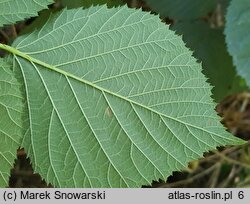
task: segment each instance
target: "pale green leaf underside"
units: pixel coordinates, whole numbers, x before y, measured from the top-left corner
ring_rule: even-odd
[[[53,0],[0,0],[0,27],[4,25],[5,24],[12,24],[18,21],[21,21],[27,18],[34,16],[36,16],[38,11],[45,9],[49,4],[53,3]]]
[[[8,186],[8,182],[10,173],[10,169],[13,167],[14,161],[16,157],[16,151],[20,145],[22,134],[22,118],[23,106],[22,95],[20,89],[20,85],[15,78],[13,73],[10,68],[11,66],[2,59],[0,57],[0,187],[4,187]]]
[[[239,74],[246,79],[248,86],[250,86],[250,34],[249,36],[250,28],[250,4],[249,0],[243,0],[239,1],[235,0],[232,0],[231,4],[230,4],[226,18],[226,26],[225,31],[228,48],[229,53],[233,56],[233,61],[236,67]]]
[[[23,75],[27,97],[30,125],[29,134],[25,135],[23,144],[31,158],[36,172],[40,173],[47,181],[58,187],[138,187],[144,184],[150,184],[152,180],[165,179],[175,170],[180,170],[186,167],[187,163],[202,156],[203,152],[213,149],[217,146],[232,144],[240,144],[242,141],[232,136],[224,130],[214,110],[215,105],[210,98],[211,89],[201,71],[201,67],[192,56],[191,52],[184,46],[181,37],[177,36],[162,23],[158,17],[141,11],[124,7],[109,9],[102,7],[92,7],[86,10],[66,10],[51,18],[42,29],[24,37],[20,37],[15,41],[13,46],[19,51],[14,57],[15,66],[21,68],[19,73]]]

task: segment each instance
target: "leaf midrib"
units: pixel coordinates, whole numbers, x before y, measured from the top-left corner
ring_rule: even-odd
[[[91,82],[84,79],[78,77],[72,74],[62,70],[58,68],[39,60],[28,55],[10,46],[6,45],[0,43],[0,48],[12,53],[14,55],[16,55],[27,60],[32,63],[35,63],[43,67],[71,78],[81,82],[85,84],[102,92],[105,92],[119,98],[128,102],[139,106],[143,108],[160,116],[162,116],[170,119],[180,123],[203,131],[211,135],[215,135],[221,138],[235,142],[234,138],[224,137],[219,134],[211,132],[201,127],[196,126],[177,119],[159,112],[155,110],[137,102],[118,94],[101,87]]]
[[[23,58],[27,60],[32,63],[35,63],[43,67],[69,77],[76,80],[88,85],[93,88],[97,89],[97,90],[105,92],[124,100],[128,102],[139,106],[154,113],[165,117],[180,123],[184,125],[188,125],[189,126],[203,131],[209,134],[218,136],[219,137],[228,140],[232,141],[234,144],[235,140],[233,138],[225,137],[219,134],[211,132],[201,127],[196,126],[182,121],[167,115],[161,113],[155,110],[137,102],[127,98],[123,96],[110,91],[104,88],[100,87],[93,83],[84,79],[78,77],[74,75],[62,70],[44,62],[30,56],[10,46],[6,45],[0,43],[0,49],[3,49],[13,54]]]

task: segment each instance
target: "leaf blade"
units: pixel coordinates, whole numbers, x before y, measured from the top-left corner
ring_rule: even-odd
[[[13,73],[11,69],[10,70],[11,65],[4,60],[0,59],[0,111],[1,115],[0,124],[0,164],[1,162],[0,169],[0,187],[8,187],[8,179],[10,175],[10,170],[13,166],[16,156],[16,152],[20,145],[23,132],[22,115],[23,117],[23,96],[20,90],[20,85],[15,78]]]
[[[53,3],[53,0],[41,0],[38,2],[34,0],[7,0],[9,1],[4,0],[0,0],[0,27],[7,24],[12,24],[18,21],[21,21],[25,19],[33,16],[37,16],[37,12],[46,8],[49,4]]]
[[[201,71],[201,67],[192,56],[180,38],[162,24],[157,17],[140,11],[129,9],[125,7],[109,9],[103,6],[82,10],[66,10],[50,19],[42,29],[25,37],[20,37],[13,45],[19,50],[14,53],[26,85],[27,100],[29,100],[32,135],[26,135],[23,145],[29,150],[32,142],[33,150],[29,152],[36,170],[48,181],[59,187],[138,187],[144,184],[150,184],[151,180],[165,179],[172,171],[183,169],[190,160],[194,160],[201,156],[203,152],[214,148],[219,145],[242,143],[241,139],[236,139],[224,130],[214,110],[214,104],[210,96],[211,89]],[[39,101],[36,97],[39,92]]]

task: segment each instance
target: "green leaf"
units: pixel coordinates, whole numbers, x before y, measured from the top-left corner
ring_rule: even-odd
[[[68,8],[73,8],[82,7],[87,8],[93,5],[100,5],[105,4],[109,7],[120,6],[118,5],[122,5],[125,3],[121,0],[61,0],[63,5],[64,6]]]
[[[202,62],[203,71],[205,75],[209,78],[209,82],[214,86],[213,91],[213,97],[216,101],[220,101],[223,98],[230,93],[237,91],[243,90],[246,88],[240,86],[240,77],[236,76],[236,72],[233,66],[232,59],[229,55],[226,49],[226,45],[224,36],[222,28],[214,29],[210,28],[209,24],[200,20],[195,22],[175,23],[170,29],[176,30],[178,34],[183,35],[183,39],[186,43],[188,47],[194,50],[194,56]]]
[[[4,25],[5,24],[12,24],[18,21],[21,21],[25,19],[33,16],[37,16],[37,12],[41,10],[46,9],[49,4],[53,3],[53,0],[38,0],[40,1],[34,0],[0,0],[0,27]]]
[[[233,144],[242,144],[242,140],[234,137],[223,128],[214,109],[215,105],[210,97],[211,88],[201,71],[201,65],[197,63],[179,36],[175,35],[158,17],[141,11],[124,7],[108,9],[104,6],[85,9],[66,10],[50,18],[43,28],[23,37],[19,37],[14,44],[15,48],[0,46],[14,54],[13,60],[23,76],[29,113],[30,133],[25,135],[23,144],[30,156],[36,172],[40,173],[47,181],[58,187],[139,187],[144,184],[150,184],[152,180],[165,179],[174,171],[184,169],[190,161],[201,157],[204,151],[209,151],[219,146]]]
[[[218,0],[167,0],[144,0],[153,10],[157,12],[162,16],[172,18],[178,20],[187,20],[196,19],[200,17],[206,16],[208,13],[213,11],[216,7]]]
[[[250,73],[249,69],[250,65],[250,38],[249,34],[250,20],[250,5],[248,0],[244,0],[238,1],[232,0],[230,5],[228,11],[226,18],[226,26],[225,31],[228,48],[229,53],[233,56],[233,61],[237,69],[239,75],[245,78],[249,87],[250,85]]]
[[[4,187],[8,186],[8,178],[10,174],[10,170],[13,166],[16,155],[17,150],[20,145],[23,133],[22,124],[22,114],[24,106],[23,103],[23,97],[20,90],[20,85],[17,81],[14,76],[14,72],[9,68],[12,66],[0,58],[0,119],[0,187]]]

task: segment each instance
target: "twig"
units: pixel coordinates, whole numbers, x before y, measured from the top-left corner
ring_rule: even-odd
[[[248,187],[250,184],[250,177],[246,178],[245,180],[238,184],[238,187]]]
[[[215,154],[216,154],[226,161],[230,163],[242,166],[248,168],[250,168],[250,164],[248,164],[238,161],[226,156],[225,155],[220,153],[221,152],[215,152]]]
[[[212,188],[216,187],[218,180],[219,175],[221,170],[221,163],[218,162],[218,164],[213,173],[211,177],[210,178],[210,182],[208,183],[210,183],[209,187]]]
[[[178,186],[188,184],[193,182],[193,181],[198,179],[206,175],[212,171],[216,168],[217,168],[218,164],[219,163],[217,163],[205,170],[200,172],[200,173],[193,176],[187,179],[179,181],[172,183],[166,183],[159,186],[157,187],[160,188],[169,188]]]
[[[228,176],[222,183],[218,185],[220,187],[218,188],[223,188],[227,187],[230,182],[231,182],[234,177],[242,168],[243,167],[239,167],[238,170],[235,165],[233,165],[231,170]]]
[[[214,154],[208,156],[200,159],[199,161],[200,163],[205,162],[212,161],[210,160],[217,159],[219,156],[220,158],[220,156],[216,154],[217,150],[213,152]],[[232,148],[228,148],[222,151],[221,150],[221,154],[227,155],[225,154],[233,153],[235,150],[235,152],[239,150],[239,147],[230,147]]]

